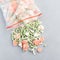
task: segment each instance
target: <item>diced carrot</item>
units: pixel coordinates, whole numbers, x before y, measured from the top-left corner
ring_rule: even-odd
[[[42,48],[37,48],[37,52],[40,52],[38,53],[42,52]]]
[[[23,44],[25,44],[29,42],[27,40],[23,40],[22,43]]]
[[[19,43],[15,40],[13,40],[13,46],[17,46],[18,44]]]
[[[33,43],[34,44],[38,46],[39,44],[40,46],[40,41],[38,40],[34,40]]]
[[[29,47],[28,42],[27,40],[23,40],[22,43],[22,49],[25,51],[27,51]]]
[[[11,5],[13,12],[15,12],[17,8],[18,4],[17,5],[17,1],[12,1]]]
[[[26,51],[27,51],[29,47],[28,44],[23,44],[22,47],[23,50]]]

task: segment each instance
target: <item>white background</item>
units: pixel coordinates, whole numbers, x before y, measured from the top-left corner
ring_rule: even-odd
[[[45,39],[47,46],[45,49],[44,48],[42,53],[35,56],[32,54],[28,52],[24,53],[22,51],[19,47],[13,47],[12,42],[10,36],[10,32],[6,30],[5,26],[5,22],[1,11],[0,9],[0,60],[60,60],[60,0],[35,0],[36,3],[38,7],[39,7],[43,14],[44,15],[40,17],[40,19],[43,23],[43,24],[45,27],[45,32],[44,33]]]

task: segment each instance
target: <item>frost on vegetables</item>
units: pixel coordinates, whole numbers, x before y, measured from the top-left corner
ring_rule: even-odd
[[[18,46],[22,48],[23,50],[24,51],[28,51],[26,50],[31,51],[35,54],[35,51],[34,50],[38,51],[36,52],[41,52],[42,50],[42,49],[38,47],[42,45],[44,41],[44,37],[42,35],[42,31],[44,31],[44,28],[39,20],[34,20],[36,21],[30,22],[26,24],[23,22],[22,25],[24,26],[20,26],[16,28],[12,31],[12,36],[11,34],[13,43],[14,46]]]
[[[3,13],[4,19],[5,17],[6,24],[6,28],[9,29],[11,28],[12,30],[11,36],[13,43],[14,46],[18,46],[22,48],[23,51],[31,51],[35,56],[36,52],[41,52],[42,50],[42,48],[41,47],[44,42],[44,36],[43,38],[42,34],[44,30],[44,28],[41,22],[38,18],[38,16],[42,15],[41,11],[40,10],[36,5],[34,1],[35,0],[0,0],[0,7]],[[45,44],[44,47],[46,46]]]

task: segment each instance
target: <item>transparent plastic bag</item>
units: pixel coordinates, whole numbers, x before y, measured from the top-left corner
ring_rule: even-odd
[[[36,5],[34,1],[35,0],[2,0],[0,3],[0,8],[2,9],[3,15],[6,21],[6,27],[9,28],[13,28],[19,25],[20,25],[21,22],[23,22],[27,23],[31,21],[36,20],[38,17],[39,16],[42,14],[41,12]]]
[[[41,22],[38,18],[38,16],[40,16],[42,14],[38,7],[36,5],[34,1],[35,0],[0,0],[0,8],[2,9],[3,15],[5,19],[6,23],[6,26],[9,30],[9,28],[13,28],[11,31],[11,39],[13,42],[13,46],[17,46],[21,47],[23,51],[27,51],[27,50],[32,52],[34,55],[38,52],[41,52],[43,50],[40,48],[43,43],[44,41],[44,36],[43,38],[42,34],[44,30],[44,28]],[[40,44],[40,47],[39,46]]]

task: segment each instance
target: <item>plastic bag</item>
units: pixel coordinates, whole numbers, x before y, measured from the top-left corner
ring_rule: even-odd
[[[37,19],[37,17],[41,15],[41,13],[37,6],[35,4],[34,0],[1,0],[0,3],[0,8],[2,9],[3,15],[6,21],[6,27],[8,28],[12,28],[17,26],[20,25],[21,22],[25,22],[28,23],[29,22]]]
[[[28,51],[26,50],[33,52],[34,56],[36,53],[36,51],[39,52],[43,51],[42,50],[42,49],[37,47],[40,45],[41,46],[42,45],[44,41],[44,36],[43,38],[42,34],[44,30],[44,28],[38,18],[38,16],[40,16],[42,14],[38,7],[36,5],[34,1],[35,0],[0,0],[0,8],[2,9],[3,15],[6,21],[6,26],[9,30],[9,28],[13,28],[11,34],[11,36],[13,43],[14,46],[18,46],[22,48],[24,52],[25,51]]]

